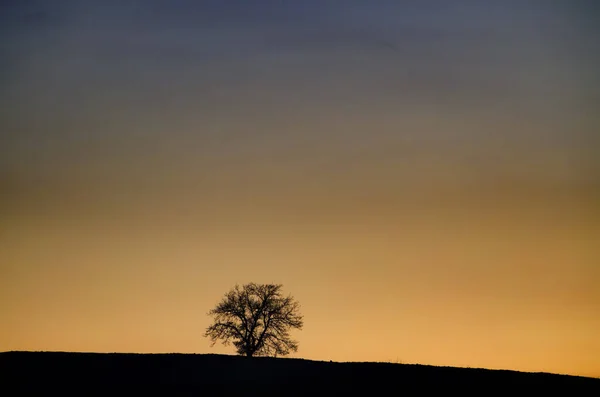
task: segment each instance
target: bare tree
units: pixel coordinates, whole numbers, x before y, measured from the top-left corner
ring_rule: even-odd
[[[238,354],[249,356],[271,356],[286,355],[293,351],[297,351],[298,341],[292,340],[289,333],[290,329],[301,329],[303,325],[303,318],[299,311],[301,305],[291,296],[283,296],[281,290],[283,285],[275,284],[263,284],[249,283],[241,287],[237,285],[225,295],[215,308],[209,311],[208,315],[214,317],[214,322],[206,330],[204,336],[210,338],[212,347],[220,339],[224,345],[234,344]]]

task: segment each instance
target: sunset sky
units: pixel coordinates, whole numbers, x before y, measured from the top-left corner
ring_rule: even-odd
[[[235,283],[279,283],[301,303],[306,326],[294,334],[300,350],[291,357],[340,361],[381,361],[552,372],[600,377],[600,7],[596,1],[472,0],[286,0],[163,0],[52,1],[16,0],[0,2],[0,350],[234,353],[233,347],[214,346],[202,334],[211,321],[206,314]]]

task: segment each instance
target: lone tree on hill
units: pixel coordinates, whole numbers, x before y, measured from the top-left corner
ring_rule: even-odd
[[[282,285],[278,284],[263,284],[249,283],[241,287],[237,285],[225,295],[215,308],[209,311],[208,315],[214,317],[214,323],[207,328],[204,336],[210,338],[212,348],[219,339],[226,346],[233,342],[238,354],[248,356],[271,356],[286,355],[298,349],[298,342],[290,338],[289,330],[293,328],[301,329],[303,325],[303,317],[299,312],[300,304],[291,296],[283,296],[281,291]]]

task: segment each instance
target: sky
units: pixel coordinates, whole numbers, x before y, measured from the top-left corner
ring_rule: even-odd
[[[291,357],[339,361],[380,361],[551,372],[600,377],[600,156],[600,49],[599,8],[595,1],[475,0],[436,1],[350,0],[296,1],[25,0],[0,2],[0,351],[21,350],[119,352],[235,353],[233,347],[213,346],[202,335],[211,320],[206,314],[235,283],[279,283],[301,303],[305,326],[294,334],[300,349]]]

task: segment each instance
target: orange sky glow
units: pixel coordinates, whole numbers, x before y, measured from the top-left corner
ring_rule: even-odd
[[[300,348],[292,357],[340,361],[380,361],[551,372],[600,377],[600,184],[598,96],[598,31],[586,17],[584,6],[543,6],[541,2],[490,2],[490,9],[458,0],[456,8],[406,10],[393,2],[348,1],[348,7],[322,9],[312,0],[294,10],[274,8],[271,16],[249,9],[239,11],[210,8],[222,18],[205,28],[192,20],[210,12],[188,3],[189,9],[148,11],[155,2],[131,2],[117,13],[117,1],[91,10],[67,0],[59,6],[6,6],[1,40],[9,57],[7,76],[0,79],[0,228],[0,351],[20,350],[120,352],[234,353],[233,347],[214,346],[202,335],[210,320],[206,314],[235,283],[279,283],[300,302],[305,328],[293,334]]]

